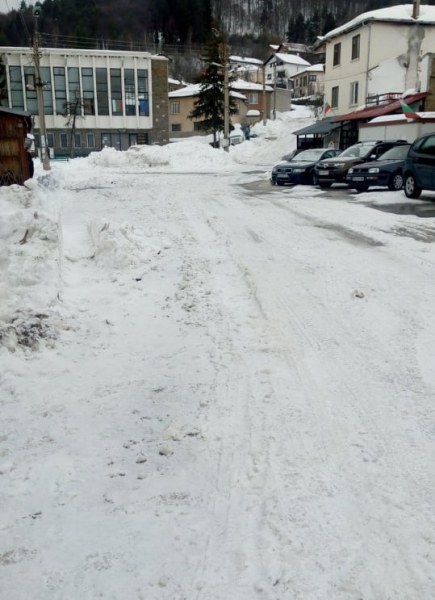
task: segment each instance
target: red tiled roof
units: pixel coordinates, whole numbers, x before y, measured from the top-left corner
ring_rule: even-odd
[[[400,101],[396,99],[385,104],[373,106],[367,106],[363,109],[359,110],[343,115],[335,117],[334,121],[339,122],[351,120],[365,120],[392,113],[401,109]],[[421,92],[407,97],[403,100],[409,105],[422,99],[427,96],[427,92]]]

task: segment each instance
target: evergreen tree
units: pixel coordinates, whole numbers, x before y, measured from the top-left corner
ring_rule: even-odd
[[[217,146],[217,134],[224,129],[224,115],[225,111],[224,100],[224,64],[228,55],[226,43],[221,33],[217,35],[212,32],[206,47],[206,52],[203,59],[206,65],[200,79],[200,92],[194,104],[194,107],[189,116],[190,119],[199,119],[196,126],[202,131],[213,134],[214,145]],[[236,114],[238,111],[235,99],[229,93],[229,115]],[[229,76],[229,87],[233,78]]]

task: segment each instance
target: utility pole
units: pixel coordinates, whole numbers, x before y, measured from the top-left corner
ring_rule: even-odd
[[[36,2],[33,9],[34,23],[33,55],[34,59],[36,77],[35,78],[35,82],[37,98],[39,123],[41,144],[41,158],[44,170],[50,170],[50,164],[49,153],[47,143],[47,139],[44,108],[43,89],[43,82],[41,78],[40,66],[39,37],[38,20],[41,13],[42,7],[40,2]]]
[[[263,126],[265,126],[267,121],[267,113],[266,108],[267,110],[266,101],[266,75],[265,64],[263,64],[262,69],[262,82],[263,90],[262,88],[263,109]]]
[[[224,76],[224,151],[229,152],[230,141],[229,136],[229,49],[228,45],[224,41],[223,48]]]

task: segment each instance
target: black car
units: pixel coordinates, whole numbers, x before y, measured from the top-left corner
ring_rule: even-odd
[[[416,139],[410,147],[404,166],[404,190],[407,197],[412,198],[418,198],[423,190],[435,191],[435,133],[430,133]]]
[[[348,170],[346,180],[349,185],[359,191],[365,191],[371,186],[387,186],[391,191],[403,189],[403,168],[410,144],[403,144],[391,148],[381,155],[374,161],[366,163],[358,164]]]
[[[271,177],[271,181],[272,185],[299,184],[312,184],[316,182],[314,167],[318,161],[324,158],[329,158],[340,154],[341,150],[330,148],[314,148],[297,153],[294,157],[289,160],[282,161],[273,167]]]
[[[405,140],[390,140],[388,141],[369,141],[359,142],[351,146],[342,152],[338,158],[330,158],[325,160],[321,160],[315,167],[318,184],[324,188],[328,188],[334,183],[346,183],[346,177],[349,169],[355,165],[376,160],[381,155],[389,149],[396,146],[409,143]]]

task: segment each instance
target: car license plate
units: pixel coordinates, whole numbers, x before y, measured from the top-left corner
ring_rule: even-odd
[[[325,176],[329,175],[329,171],[325,170],[319,170],[319,175],[323,175]]]
[[[352,176],[351,179],[353,181],[364,181],[364,177],[356,176]]]

